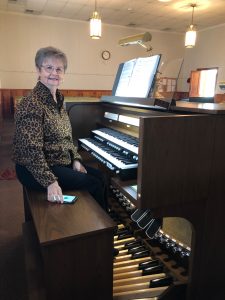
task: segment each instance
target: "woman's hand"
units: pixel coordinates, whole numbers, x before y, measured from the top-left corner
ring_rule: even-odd
[[[55,182],[54,182],[47,187],[47,200],[51,202],[62,203],[63,203],[63,196],[62,191],[56,180]]]
[[[86,173],[87,173],[86,169],[85,168],[80,162],[81,161],[75,160],[74,159],[73,166],[73,170],[75,170],[79,172]]]

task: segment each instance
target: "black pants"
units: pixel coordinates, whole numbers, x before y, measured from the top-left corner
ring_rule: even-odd
[[[52,166],[51,169],[54,174],[58,179],[59,186],[62,188],[63,192],[67,190],[86,190],[91,194],[104,210],[108,211],[107,194],[107,188],[106,181],[101,171],[97,169],[93,168],[89,166],[85,166],[87,173],[83,173],[73,170],[71,166]],[[41,191],[47,191],[47,189],[40,185],[35,179],[32,174],[28,171],[26,167],[16,164],[16,171],[17,177],[21,184],[30,189]]]

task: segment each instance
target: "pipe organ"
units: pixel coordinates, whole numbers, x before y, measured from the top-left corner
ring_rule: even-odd
[[[109,177],[110,189],[110,215],[118,225],[114,238],[114,246],[120,253],[114,258],[113,279],[113,300],[151,299],[174,300],[189,300],[222,299],[224,295],[224,281],[223,277],[225,245],[222,239],[224,235],[225,221],[223,214],[225,207],[223,196],[225,192],[224,180],[225,176],[225,143],[224,139],[225,123],[225,106],[221,104],[204,104],[176,102],[169,106],[160,107],[151,99],[133,99],[117,97],[102,97],[100,103],[83,104],[83,110],[94,110],[95,123],[90,113],[91,127],[86,124],[83,132],[79,122],[83,121],[80,115],[81,103],[68,103],[67,107],[74,131],[74,137],[78,139],[81,152],[90,159],[94,158]],[[87,136],[87,126],[90,130]],[[80,128],[80,132],[75,131]]]

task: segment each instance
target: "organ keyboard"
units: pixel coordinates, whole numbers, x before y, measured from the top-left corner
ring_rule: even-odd
[[[94,133],[93,138],[79,139],[82,148],[88,151],[94,156],[108,168],[118,174],[121,178],[126,179],[130,179],[137,176],[136,175],[138,156],[138,139],[134,137],[118,132],[118,131],[106,128],[102,128],[91,132]]]
[[[111,181],[117,199],[112,199],[111,204],[119,213],[119,218],[122,222],[131,231],[132,236],[124,238],[123,242],[116,237],[114,243],[121,252],[114,262],[114,299],[139,299],[153,297],[164,300],[201,300],[222,299],[225,293],[222,275],[225,266],[224,257],[225,247],[224,243],[220,243],[220,236],[224,236],[225,220],[223,216],[225,187],[223,180],[225,176],[225,162],[224,157],[225,143],[223,136],[225,129],[225,107],[216,104],[209,107],[202,104],[181,103],[177,102],[166,109],[154,106],[154,103],[147,104],[147,100],[119,99],[111,97],[102,99],[96,110],[99,114],[96,119],[96,124],[91,129],[90,137],[80,134],[79,139],[81,148],[85,149],[107,168]],[[151,293],[144,295],[128,288],[134,283],[132,277],[118,278],[116,274],[127,274],[126,270],[140,273],[139,263],[159,259],[163,266],[162,277],[172,276],[173,282]],[[171,228],[165,226],[167,219],[186,220],[192,230],[192,234],[186,241],[176,230],[171,234]],[[134,264],[131,253],[126,250],[125,243],[139,242],[140,238],[142,242],[138,247],[145,247],[149,251],[148,258],[140,256]],[[149,224],[133,221],[131,216],[137,209],[143,211],[150,211],[152,219],[156,220],[156,226],[149,231]],[[76,111],[71,109],[69,117],[76,121]],[[123,136],[134,138],[135,143],[124,141]],[[118,284],[123,282],[126,287],[122,287]],[[133,185],[137,185],[137,190],[132,189]],[[186,228],[182,228],[186,233],[190,232]],[[217,258],[218,264],[214,259],[214,252]]]
[[[93,133],[97,135],[98,136],[102,137],[107,140],[107,144],[110,145],[120,152],[122,151],[122,153],[127,154],[126,150],[128,150],[136,154],[138,154],[138,139],[134,137],[130,136],[108,128],[101,128],[103,129],[93,130]],[[137,156],[135,156],[135,157],[137,161]],[[122,149],[119,147],[120,145],[122,148]]]

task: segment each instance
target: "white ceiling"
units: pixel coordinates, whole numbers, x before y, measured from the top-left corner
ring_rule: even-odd
[[[138,28],[146,28],[154,30],[159,30],[175,32],[185,32],[186,28],[190,25],[192,12],[191,3],[197,3],[194,13],[194,22],[197,26],[197,31],[225,23],[225,0],[172,0],[168,2],[156,0],[97,0],[97,10],[100,14],[103,23],[127,26]],[[0,0],[0,11],[22,13],[39,15],[66,18],[76,20],[88,21],[95,7],[95,0]]]

